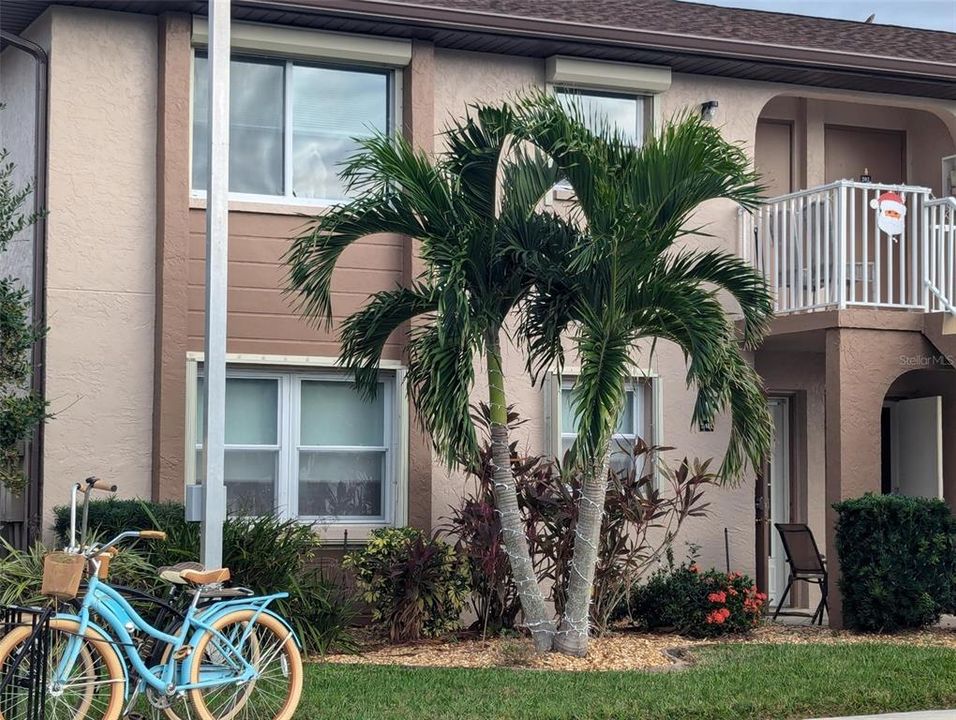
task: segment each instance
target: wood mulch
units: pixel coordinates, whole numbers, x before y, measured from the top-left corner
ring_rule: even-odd
[[[665,670],[681,667],[693,661],[693,648],[710,644],[775,644],[831,644],[873,642],[945,647],[956,650],[956,628],[934,628],[922,631],[880,635],[864,635],[803,625],[787,625],[766,623],[749,635],[711,640],[697,640],[670,633],[648,633],[624,629],[592,641],[587,657],[577,658],[551,653],[540,656],[534,654],[530,640],[523,638],[495,638],[483,640],[465,633],[453,639],[428,640],[400,645],[388,645],[366,637],[361,653],[329,655],[315,660],[327,663],[472,668],[515,667],[543,670],[579,671],[642,670]]]

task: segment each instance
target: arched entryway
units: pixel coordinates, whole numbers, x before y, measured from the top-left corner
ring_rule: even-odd
[[[926,366],[906,372],[894,381],[887,392],[883,402],[881,424],[881,492],[897,494],[945,499],[952,506],[956,505],[956,443],[944,441],[956,431],[956,373],[943,357],[919,357]]]

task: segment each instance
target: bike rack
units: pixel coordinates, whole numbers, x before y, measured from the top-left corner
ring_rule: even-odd
[[[46,707],[47,664],[50,638],[49,622],[54,612],[52,608],[29,608],[14,606],[0,606],[0,637],[4,637],[16,627],[28,626],[32,629],[28,641],[18,653],[6,661],[0,669],[0,717],[19,720],[44,720]],[[17,676],[17,670],[23,662],[27,662],[28,669],[24,676]]]

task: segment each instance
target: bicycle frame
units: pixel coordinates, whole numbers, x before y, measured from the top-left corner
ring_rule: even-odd
[[[91,612],[102,619],[111,632],[107,639],[121,648],[120,652],[141,682],[164,694],[172,694],[192,690],[246,682],[256,677],[257,670],[245,660],[241,651],[255,623],[251,621],[236,643],[212,627],[212,623],[225,611],[242,608],[255,610],[257,618],[271,601],[288,595],[284,593],[212,604],[197,612],[199,593],[195,595],[176,634],[165,633],[146,622],[120,593],[99,579],[94,571],[90,576],[84,598],[77,616],[61,615],[56,617],[77,620],[80,629],[69,641],[52,679],[54,688],[64,685],[79,655],[85,630],[92,625]],[[188,682],[188,671],[194,658],[189,654],[182,660],[175,659],[180,651],[188,646],[187,640],[207,631],[214,634],[226,664],[213,670],[204,669],[197,683]],[[131,635],[136,629],[170,647],[169,658],[165,665],[150,669],[139,655]],[[130,686],[127,682],[126,693],[128,697]]]

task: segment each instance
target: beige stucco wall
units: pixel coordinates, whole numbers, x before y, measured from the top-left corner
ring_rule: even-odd
[[[0,56],[0,122],[0,147],[8,152],[5,162],[15,163],[12,180],[17,189],[35,184],[36,170],[35,166],[36,74],[37,62],[30,54],[9,46]],[[29,228],[13,237],[4,252],[0,252],[0,278],[13,277],[32,297],[34,228]],[[24,498],[0,488],[0,521],[22,521],[25,515]],[[26,200],[23,210],[30,213],[34,207],[34,196]],[[43,35],[43,30],[38,26],[34,31],[35,38]]]
[[[48,424],[45,441],[44,508],[48,525],[52,507],[67,501],[69,484],[91,474],[119,483],[123,496],[149,497],[153,347],[156,97],[156,18],[150,16],[55,7],[37,22],[49,23],[50,85],[49,169],[47,394],[56,417]]]

